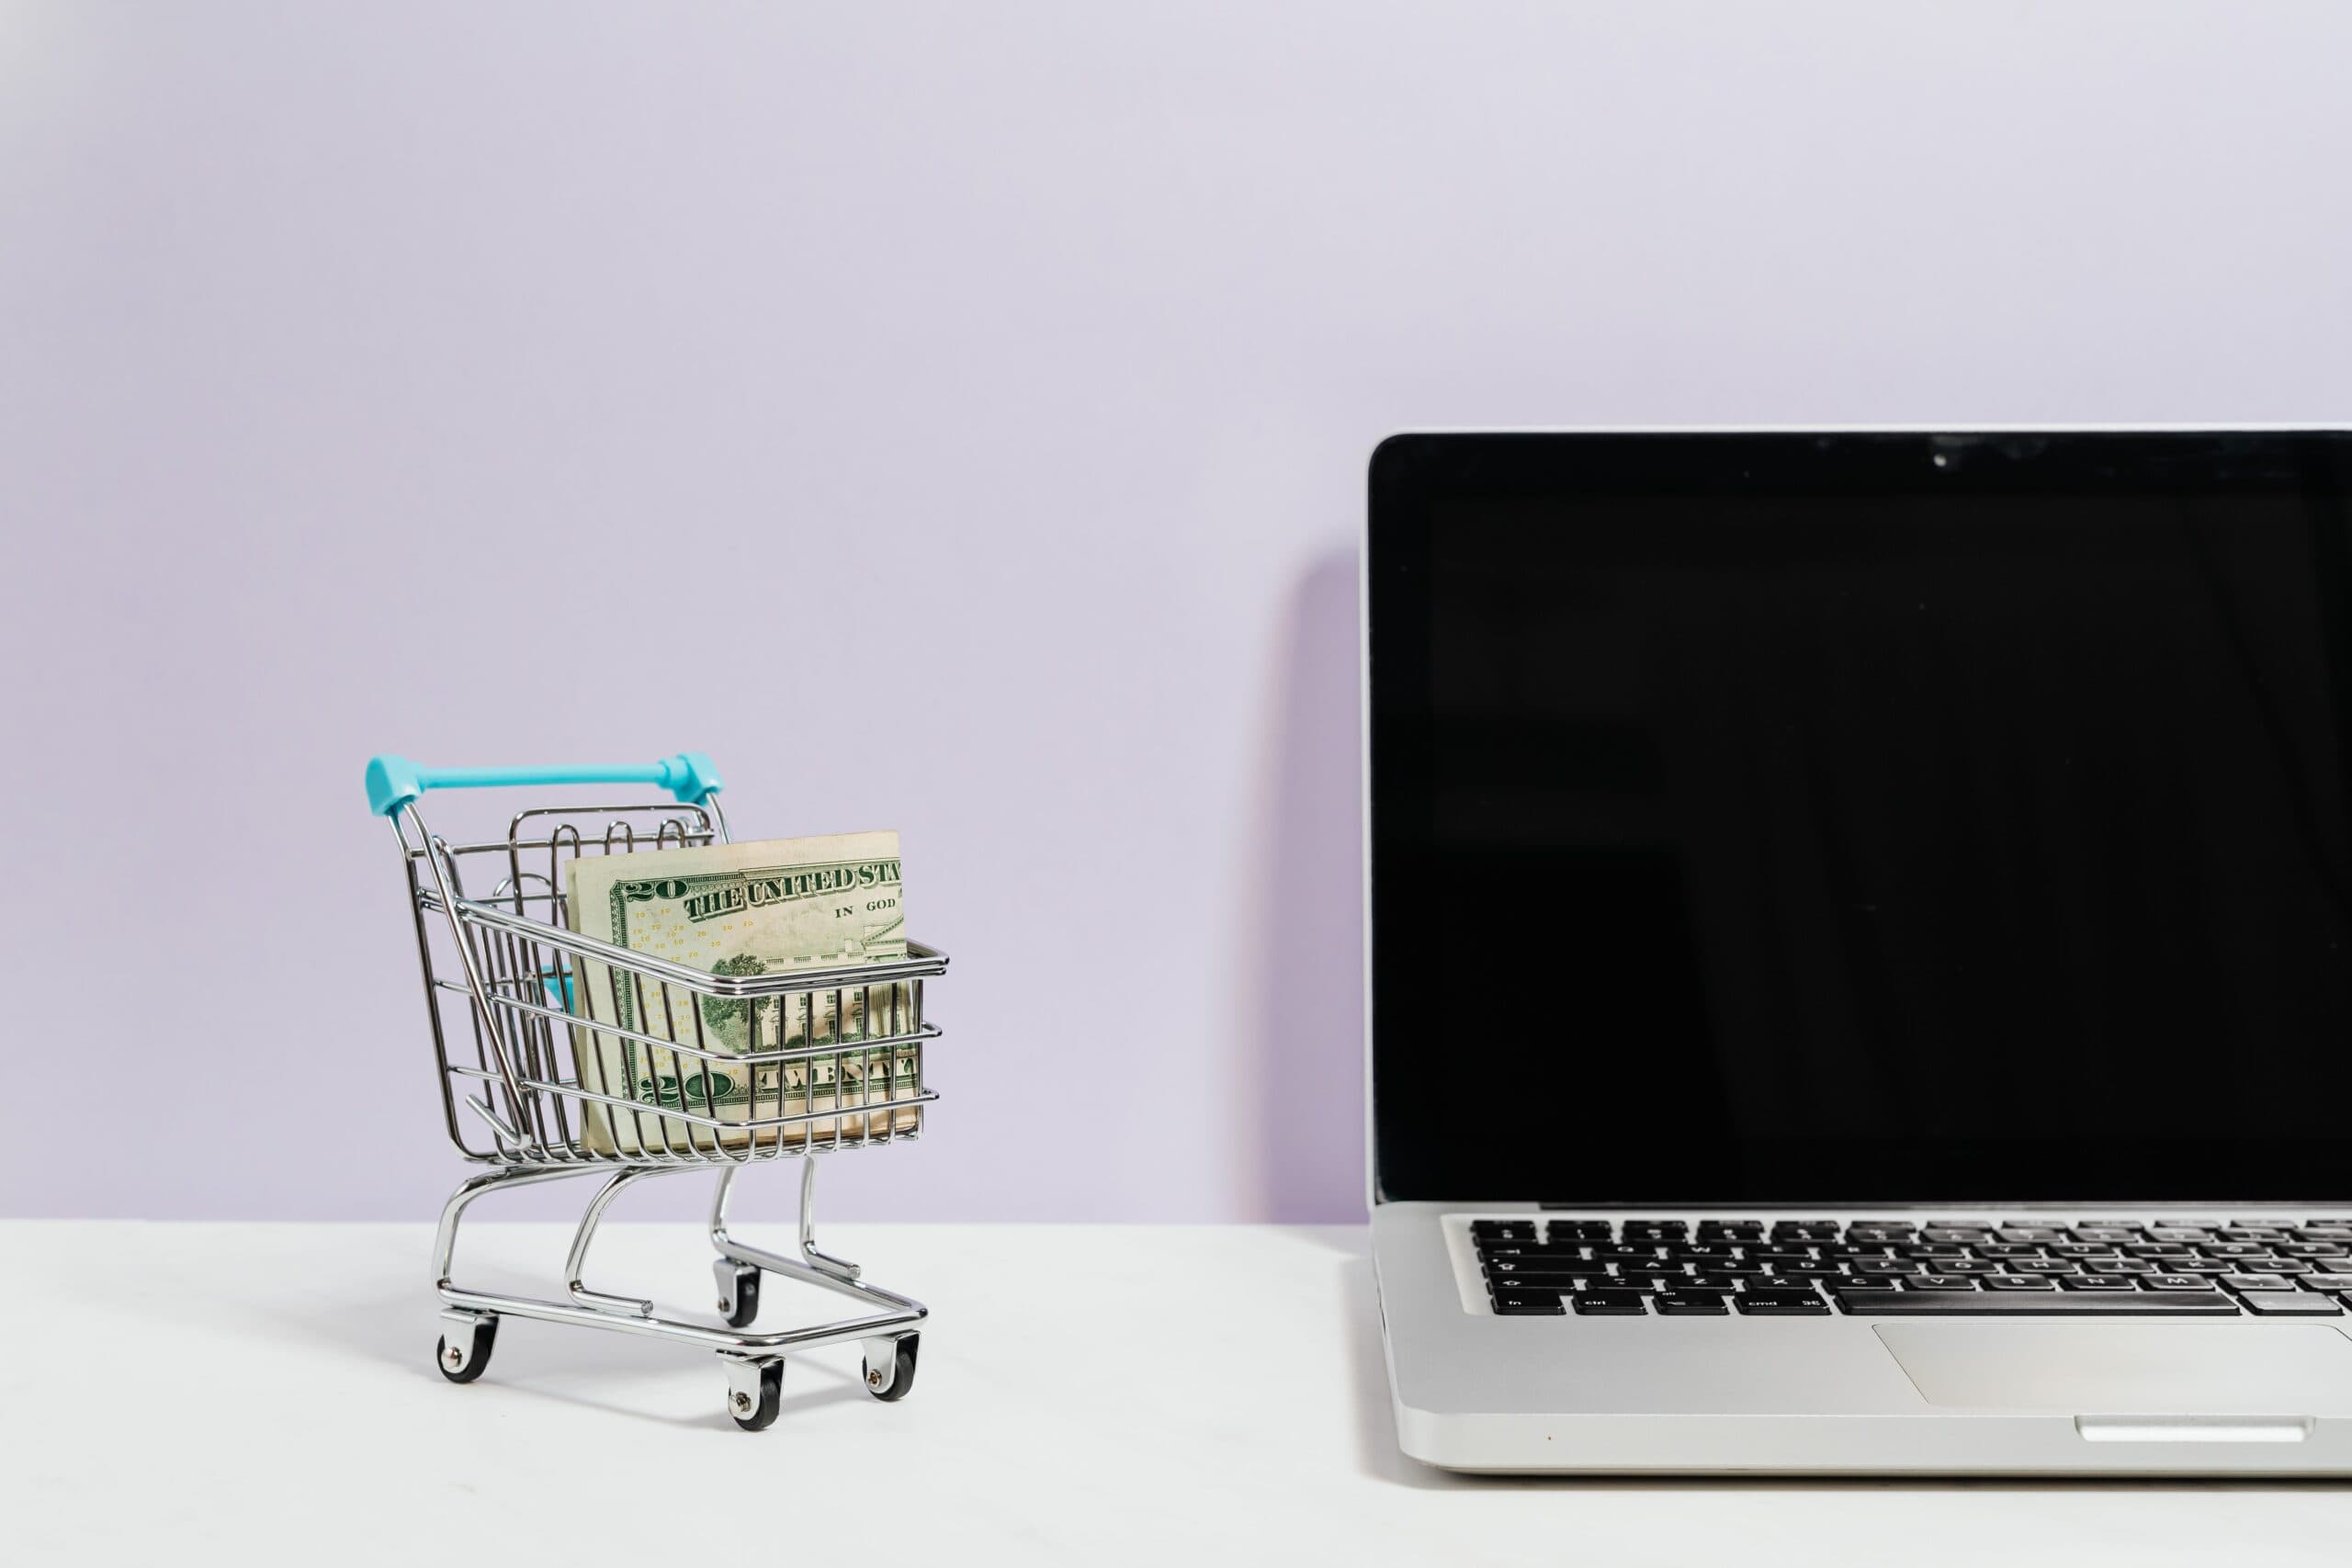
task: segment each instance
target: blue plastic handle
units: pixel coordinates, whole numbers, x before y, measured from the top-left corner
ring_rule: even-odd
[[[366,781],[369,807],[376,815],[390,816],[415,800],[426,790],[552,784],[649,784],[665,789],[682,803],[699,804],[722,788],[722,782],[707,754],[684,752],[650,764],[572,765],[469,768],[425,768],[398,756],[378,755],[367,765]]]

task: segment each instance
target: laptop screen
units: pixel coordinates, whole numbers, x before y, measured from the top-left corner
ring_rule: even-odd
[[[1376,1179],[1382,1198],[1611,1204],[2338,1201],[2352,1196],[2352,441],[2327,434],[1399,436],[1374,457],[1368,555],[1373,1038]]]

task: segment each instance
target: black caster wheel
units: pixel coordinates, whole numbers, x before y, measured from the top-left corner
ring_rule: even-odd
[[[894,1402],[904,1398],[910,1391],[915,1376],[920,1339],[919,1333],[910,1333],[893,1340],[888,1359],[877,1359],[870,1348],[867,1353],[865,1368],[865,1381],[873,1397],[885,1402]]]
[[[730,1416],[740,1427],[747,1431],[762,1431],[774,1424],[779,1415],[784,1362],[781,1358],[747,1366],[741,1374],[730,1370],[729,1406]],[[755,1380],[747,1373],[756,1373]]]
[[[477,1380],[486,1368],[493,1349],[498,1321],[493,1315],[476,1319],[470,1337],[461,1346],[453,1346],[447,1333],[436,1342],[435,1363],[445,1379],[456,1383],[466,1383]]]
[[[718,1308],[728,1325],[738,1328],[748,1327],[757,1316],[760,1301],[761,1270],[756,1265],[738,1263],[721,1258],[715,1266],[719,1286]]]

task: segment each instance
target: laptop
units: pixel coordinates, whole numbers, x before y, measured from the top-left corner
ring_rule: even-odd
[[[1375,1266],[1397,1433],[1405,1453],[1435,1466],[1492,1472],[2352,1474],[2352,436],[2328,430],[1990,430],[1400,434],[1372,457],[1365,574],[1370,1157]]]

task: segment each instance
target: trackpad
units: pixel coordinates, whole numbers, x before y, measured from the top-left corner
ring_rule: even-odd
[[[2245,1414],[2312,1416],[2352,1414],[2352,1339],[2324,1325],[2253,1324],[2205,1325],[1946,1322],[1875,1325],[1875,1331],[1925,1399],[1937,1405],[2110,1414]]]

